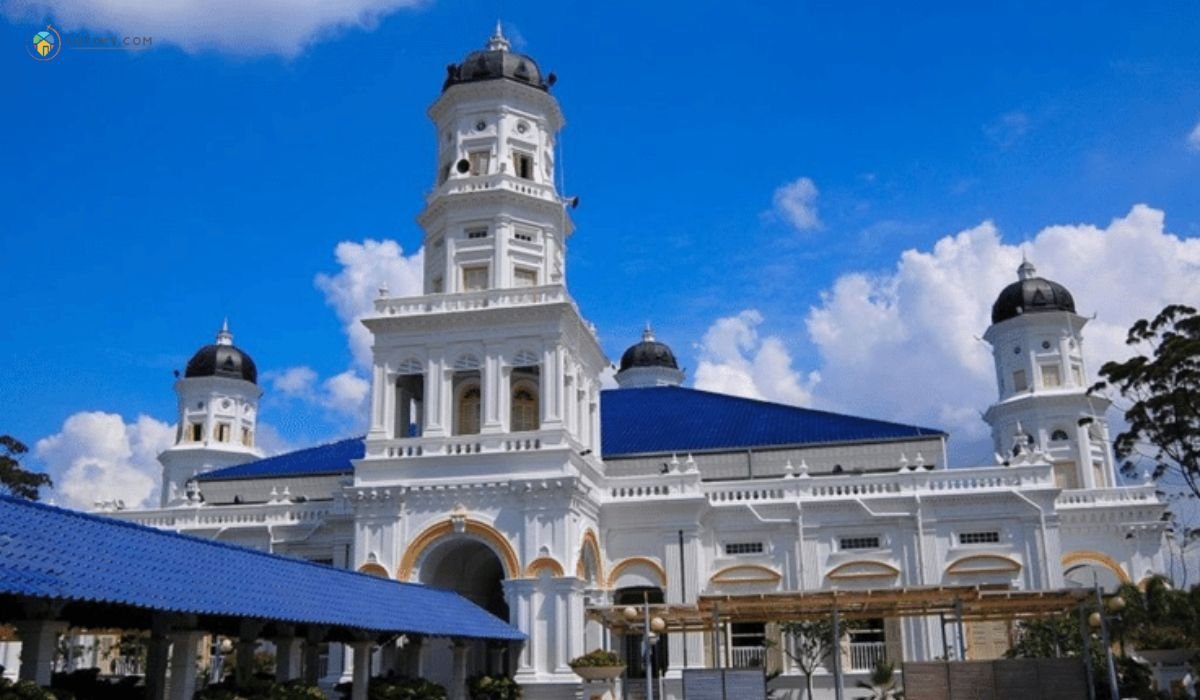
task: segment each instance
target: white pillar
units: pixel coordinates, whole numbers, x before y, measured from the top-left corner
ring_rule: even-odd
[[[170,679],[168,696],[169,700],[192,700],[196,690],[196,663],[198,652],[198,646],[205,633],[195,630],[171,632],[168,636],[171,644],[170,661]]]
[[[452,647],[452,677],[450,686],[447,690],[448,700],[467,700],[466,689],[466,678],[468,655],[470,647],[467,643],[461,640],[455,640]]]
[[[68,625],[64,622],[48,620],[30,620],[16,623],[17,631],[22,643],[21,650],[20,679],[32,681],[41,686],[50,686],[54,660],[58,647],[58,637],[66,632]]]
[[[276,682],[283,682],[293,680],[300,677],[302,651],[300,638],[292,636],[273,639],[276,649]]]
[[[372,641],[367,641],[353,643],[348,646],[352,652],[353,661],[352,686],[351,700],[367,700],[372,656]]]

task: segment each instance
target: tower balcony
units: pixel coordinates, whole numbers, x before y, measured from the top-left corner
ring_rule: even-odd
[[[364,460],[386,460],[491,454],[564,450],[583,452],[586,448],[562,429],[545,429],[535,431],[479,434],[433,437],[422,437],[391,439],[367,439]]]
[[[507,288],[468,292],[425,295],[417,297],[390,298],[386,297],[377,299],[374,304],[376,314],[381,317],[398,317],[471,311],[490,308],[514,307],[547,304],[569,303],[574,307],[574,303],[561,283],[531,287]]]
[[[456,177],[449,179],[433,190],[426,197],[427,204],[431,204],[440,197],[479,192],[510,192],[552,202],[562,202],[553,186],[503,173],[489,175]]]

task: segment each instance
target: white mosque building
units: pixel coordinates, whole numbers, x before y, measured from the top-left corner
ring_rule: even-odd
[[[586,613],[587,608],[644,601],[686,603],[708,594],[992,584],[1028,591],[1135,582],[1163,569],[1164,506],[1151,485],[1120,486],[1110,452],[1105,400],[1086,393],[1083,318],[1068,291],[1023,263],[1015,281],[999,293],[985,337],[994,350],[999,395],[984,415],[994,434],[997,464],[949,469],[945,432],[687,389],[673,353],[649,331],[620,358],[617,389],[601,390],[600,374],[610,363],[568,290],[565,249],[573,229],[570,203],[555,188],[555,138],[565,121],[548,76],[496,31],[485,47],[450,66],[443,90],[429,109],[438,145],[435,182],[418,220],[424,231],[424,295],[395,299],[383,289],[366,324],[375,342],[368,434],[266,459],[254,444],[259,388],[254,363],[226,329],[193,357],[175,387],[179,411],[176,444],[162,454],[163,490],[159,509],[113,512],[116,517],[387,577],[455,589],[529,634],[525,645],[472,648],[452,655],[448,642],[413,639],[379,653],[379,665],[445,682],[461,653],[472,670],[508,671],[524,686],[526,699],[575,697],[579,681],[567,661],[591,649],[608,646],[627,657],[630,678],[644,678],[637,639],[612,635]],[[849,673],[866,673],[879,658],[927,660],[944,656],[948,645],[936,619],[881,619],[853,631],[841,654]],[[782,685],[801,686],[796,670],[771,642],[779,634],[773,624],[738,624],[723,631],[721,665],[766,665],[783,670]],[[666,634],[655,659],[669,697],[679,697],[681,669],[712,664],[717,650],[710,634]],[[1010,644],[1007,622],[970,623],[950,647],[976,659],[996,658]],[[349,655],[336,645],[328,651],[327,682],[350,673]],[[626,683],[631,698],[642,685]]]

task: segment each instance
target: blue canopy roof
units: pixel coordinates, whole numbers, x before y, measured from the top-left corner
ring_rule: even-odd
[[[274,477],[291,477],[348,474],[353,472],[352,460],[361,459],[365,453],[364,436],[359,436],[270,457],[205,473],[196,477],[198,481],[209,481]]]
[[[399,582],[46,505],[0,495],[0,594],[76,602],[121,605],[163,612],[246,618],[281,623],[322,625],[373,632],[510,640],[525,639],[522,633],[455,592]]]
[[[664,386],[607,390],[601,393],[602,458],[644,454],[692,452],[902,439],[946,436],[943,431],[755,400],[681,387]]]

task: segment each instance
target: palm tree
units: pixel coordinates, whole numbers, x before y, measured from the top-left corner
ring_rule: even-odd
[[[899,700],[904,693],[896,688],[897,682],[894,673],[894,664],[885,660],[880,660],[875,665],[871,675],[870,681],[858,681],[857,686],[871,692],[861,700]]]

